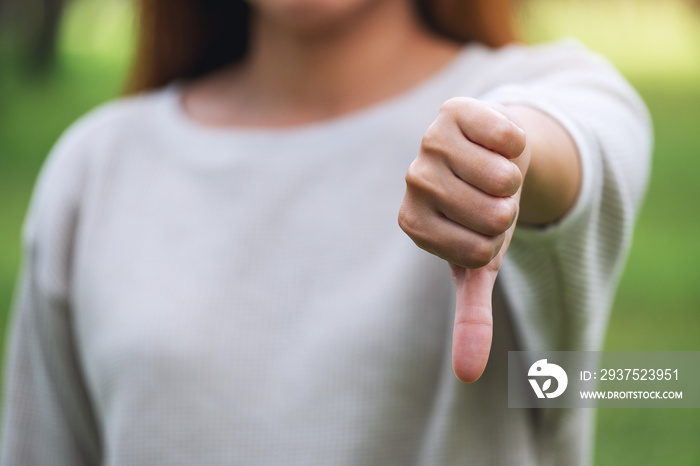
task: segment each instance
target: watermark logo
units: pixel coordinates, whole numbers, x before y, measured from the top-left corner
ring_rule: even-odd
[[[568,377],[566,373],[560,366],[551,363],[547,363],[547,359],[542,359],[535,362],[530,368],[528,372],[528,379],[534,391],[538,398],[555,398],[564,393],[568,384]],[[556,389],[552,392],[548,392],[552,384],[552,378],[557,381]],[[541,386],[539,385],[538,378],[547,377]]]

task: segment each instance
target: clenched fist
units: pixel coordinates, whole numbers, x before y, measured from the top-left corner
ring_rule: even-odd
[[[406,176],[407,189],[399,214],[399,224],[418,246],[448,261],[451,265],[457,293],[457,305],[453,334],[453,365],[456,376],[462,381],[471,382],[478,379],[486,366],[492,338],[491,296],[497,273],[510,240],[518,214],[521,189],[530,158],[525,132],[514,121],[515,117],[506,107],[469,98],[454,98],[443,104],[437,118],[424,135],[418,156],[411,165]]]

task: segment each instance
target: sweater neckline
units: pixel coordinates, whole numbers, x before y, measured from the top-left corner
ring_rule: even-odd
[[[175,127],[181,136],[193,137],[201,141],[205,139],[210,141],[221,140],[225,142],[247,140],[284,141],[314,138],[321,134],[325,139],[337,132],[339,137],[353,128],[385,122],[385,117],[391,114],[401,114],[402,109],[413,109],[413,103],[420,101],[450,87],[451,83],[466,82],[469,75],[465,72],[477,55],[482,55],[486,47],[477,43],[465,44],[452,60],[425,80],[394,96],[366,107],[332,118],[305,124],[283,127],[232,126],[211,126],[198,122],[187,115],[182,106],[182,93],[185,82],[177,81],[167,86],[160,92],[161,110],[171,129]]]

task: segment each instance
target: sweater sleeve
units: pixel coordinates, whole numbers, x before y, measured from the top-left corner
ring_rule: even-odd
[[[645,106],[636,93],[609,63],[573,42],[530,48],[521,54],[512,53],[504,62],[515,78],[489,91],[482,98],[506,104],[513,103],[530,105],[550,115],[565,127],[576,143],[580,156],[583,180],[577,200],[570,212],[556,224],[540,229],[518,227],[498,278],[509,302],[523,350],[600,350],[609,312],[631,241],[633,227],[645,192],[649,173],[652,138],[651,122]]]
[[[71,320],[71,259],[78,216],[82,174],[80,151],[76,143],[85,129],[78,127],[68,132],[52,152],[39,177],[23,232],[24,253],[23,266],[15,298],[5,375],[2,441],[0,447],[0,466],[39,466],[43,465],[76,466],[99,464],[99,433],[82,373]]]

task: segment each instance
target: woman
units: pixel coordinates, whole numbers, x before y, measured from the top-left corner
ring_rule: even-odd
[[[25,229],[27,257],[16,313],[8,371],[2,451],[2,465],[225,465],[496,464],[501,465],[586,464],[590,459],[591,413],[507,409],[506,351],[600,349],[607,315],[647,176],[650,133],[646,110],[634,92],[610,66],[571,42],[530,48],[516,43],[508,4],[491,0],[414,3],[408,0],[281,0],[176,2],[141,1],[142,28],[132,88],[139,95],[111,103],[77,123],[58,143],[40,178]]]

